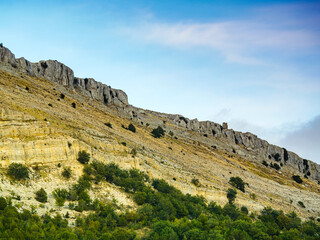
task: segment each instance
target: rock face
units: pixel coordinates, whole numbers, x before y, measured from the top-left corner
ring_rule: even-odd
[[[298,156],[298,155],[283,148],[270,144],[266,141],[259,138],[255,135],[251,133],[244,133],[236,131],[229,129],[226,123],[222,126],[216,123],[208,121],[199,121],[196,119],[191,120],[180,115],[168,115],[168,117],[172,123],[192,131],[195,131],[205,136],[211,136],[219,138],[223,138],[227,140],[232,144],[240,145],[244,147],[248,150],[254,152],[258,156],[261,161],[267,161],[276,163],[283,166],[288,166],[304,175],[309,178],[320,181],[320,166],[312,161],[304,159]]]
[[[120,90],[114,89],[106,85],[96,81],[92,78],[75,78],[73,70],[61,63],[55,60],[40,61],[36,63],[32,63],[25,59],[21,58],[16,59],[14,55],[10,50],[4,47],[0,47],[0,62],[4,65],[14,68],[21,72],[28,74],[28,75],[43,78],[48,80],[54,82],[71,89],[75,89],[76,88],[86,95],[98,101],[100,101],[107,105],[115,105],[121,107],[128,105],[128,99],[126,93]]]
[[[256,157],[257,161],[265,161],[282,166],[286,166],[299,173],[311,179],[320,181],[320,166],[313,162],[302,158],[292,152],[290,152],[283,148],[273,145],[251,133],[246,133],[238,132],[228,128],[227,122],[222,125],[208,121],[199,121],[196,119],[191,120],[180,115],[164,114],[149,111],[152,114],[164,118],[168,121],[184,129],[196,132],[207,137],[213,137],[222,139],[231,145],[237,145],[242,147],[249,151]],[[126,93],[96,81],[92,78],[80,78],[74,77],[74,73],[72,69],[57,61],[53,60],[41,61],[37,63],[32,63],[23,58],[16,59],[9,49],[0,46],[0,64],[15,69],[29,75],[44,78],[50,81],[55,82],[70,89],[79,91],[85,95],[106,105],[114,105],[118,107],[119,112],[134,119],[138,119],[145,113],[137,108],[128,105],[128,99]]]

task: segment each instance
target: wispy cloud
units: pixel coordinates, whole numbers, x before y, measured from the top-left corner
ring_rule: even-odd
[[[317,162],[320,165],[320,148],[319,150],[320,142],[320,115],[309,122],[301,126],[300,129],[290,133],[280,141],[280,145],[281,144],[285,146],[289,149],[294,149],[295,152],[301,155],[301,157],[307,158]]]
[[[268,16],[276,15],[274,20],[270,16],[268,20],[259,15],[251,17],[247,19],[241,19],[237,21],[229,21],[202,23],[192,22],[160,23],[156,21],[137,26],[127,30],[127,33],[134,37],[147,42],[183,49],[187,48],[202,47],[219,52],[224,56],[227,61],[248,64],[261,64],[262,60],[257,56],[257,52],[276,51],[303,51],[320,46],[320,36],[319,29],[308,28],[303,24],[309,22],[310,16],[308,18],[294,21],[294,14],[286,14],[284,19],[280,16],[279,9],[283,9],[283,7],[260,10],[256,12],[262,14],[269,11]]]

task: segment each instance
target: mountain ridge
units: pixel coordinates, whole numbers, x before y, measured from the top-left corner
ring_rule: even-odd
[[[92,78],[79,78],[74,76],[73,70],[62,63],[55,60],[40,61],[36,63],[31,63],[23,57],[16,59],[14,54],[7,48],[2,46],[0,49],[0,61],[3,66],[10,67],[31,76],[41,77],[53,82],[57,83],[72,90],[78,90],[85,95],[94,100],[101,102],[107,106],[115,106],[124,116],[129,118],[138,123],[145,121],[144,116],[146,112],[165,119],[162,121],[167,121],[180,127],[187,130],[196,132],[206,137],[222,138],[232,144],[232,151],[237,151],[238,154],[244,157],[251,157],[260,162],[267,161],[272,161],[281,165],[285,165],[298,173],[303,175],[309,178],[320,182],[320,165],[312,161],[302,158],[293,152],[287,150],[278,146],[269,143],[265,140],[259,138],[255,135],[249,132],[244,133],[228,128],[227,123],[223,126],[217,123],[210,121],[199,121],[196,119],[190,119],[178,114],[171,114],[161,113],[150,110],[146,110],[133,106],[129,104],[127,94],[123,91],[118,89],[114,89],[107,85],[97,81]],[[251,152],[248,156],[243,150]]]

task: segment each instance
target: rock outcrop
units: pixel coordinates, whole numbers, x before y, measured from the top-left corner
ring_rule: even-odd
[[[298,172],[308,178],[320,181],[320,166],[313,162],[302,158],[292,152],[288,151],[284,148],[273,145],[251,133],[246,133],[238,132],[228,128],[227,122],[222,125],[208,121],[199,121],[196,119],[191,120],[180,115],[165,114],[148,111],[154,115],[163,118],[170,122],[184,129],[196,132],[204,136],[209,137],[221,138],[226,141],[231,145],[238,145],[249,151],[256,157],[257,161],[265,161],[282,166],[286,166],[294,171]],[[9,67],[32,76],[43,78],[66,87],[75,91],[79,91],[85,95],[106,105],[114,105],[118,107],[119,112],[134,119],[138,119],[145,113],[137,108],[128,105],[128,99],[126,93],[120,90],[114,89],[109,86],[96,81],[92,78],[80,78],[74,77],[74,73],[72,69],[57,61],[53,60],[41,61],[36,63],[32,63],[23,58],[16,59],[14,55],[6,48],[0,45],[0,65]]]
[[[77,89],[86,95],[98,101],[100,101],[107,105],[115,105],[121,107],[128,105],[128,99],[126,93],[121,90],[114,89],[106,85],[96,81],[92,78],[80,78],[74,77],[74,73],[72,69],[61,63],[55,60],[50,60],[42,61],[35,63],[29,61],[24,58],[18,58],[17,60],[10,50],[2,46],[0,49],[0,61],[2,64],[34,77],[38,77],[46,79],[50,81],[55,82],[61,85],[71,89]]]
[[[195,131],[205,136],[211,136],[219,138],[223,138],[227,140],[232,144],[240,145],[244,147],[248,150],[255,153],[261,161],[268,161],[273,162],[279,164],[283,166],[288,166],[294,170],[298,171],[301,174],[309,178],[320,181],[320,166],[312,161],[304,159],[300,157],[296,154],[292,152],[288,151],[284,148],[270,144],[265,140],[260,139],[255,135],[249,132],[245,133],[239,132],[228,128],[226,123],[222,126],[216,123],[208,121],[199,121],[196,119],[191,120],[180,115],[167,115],[172,123],[192,131]]]

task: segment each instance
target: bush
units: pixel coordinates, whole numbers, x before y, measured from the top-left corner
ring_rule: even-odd
[[[277,163],[271,164],[273,163],[270,163],[270,167],[271,167],[277,170],[280,170],[281,168]]]
[[[112,124],[109,122],[103,124],[106,124],[104,125],[110,128],[112,128]]]
[[[227,196],[229,203],[229,204],[233,204],[236,198],[237,191],[235,189],[229,188],[227,192]]]
[[[200,179],[196,179],[194,177],[191,181],[193,185],[194,184],[196,187],[200,187],[201,185],[200,181],[198,180]]]
[[[73,102],[72,105],[73,108],[76,108],[76,103]]]
[[[245,192],[245,182],[239,177],[231,177],[229,181],[230,184],[236,188],[242,191],[243,192]]]
[[[83,150],[79,152],[78,155],[78,159],[77,159],[80,163],[85,164],[87,164],[89,162],[90,158],[90,154],[88,153],[84,150]]]
[[[62,173],[62,176],[68,179],[71,177],[71,172],[72,174],[71,169],[72,168],[68,167],[66,169],[65,167]]]
[[[19,180],[24,179],[22,180],[29,178],[29,172],[28,168],[24,165],[19,163],[13,163],[11,164],[10,164],[7,172],[9,176],[15,179]]]
[[[61,100],[62,99],[66,98],[65,97],[65,96],[62,92],[60,95]]]
[[[293,180],[300,184],[304,181],[299,177],[301,176],[298,175],[293,175],[292,178]]]
[[[134,133],[136,132],[136,129],[134,125],[130,123],[128,127],[128,131],[129,130]]]
[[[47,202],[47,194],[43,188],[42,188],[35,193],[36,195],[35,199],[40,202],[44,203]]]
[[[161,126],[159,126],[155,129],[153,129],[151,133],[153,137],[158,138],[162,137],[162,135],[163,137],[165,132]]]
[[[262,163],[262,164],[267,167],[269,166],[269,165],[264,159]]]
[[[4,197],[0,197],[0,210],[4,210],[7,206],[7,202],[5,198]]]
[[[298,205],[303,208],[306,208],[303,202],[302,201],[298,201]]]

